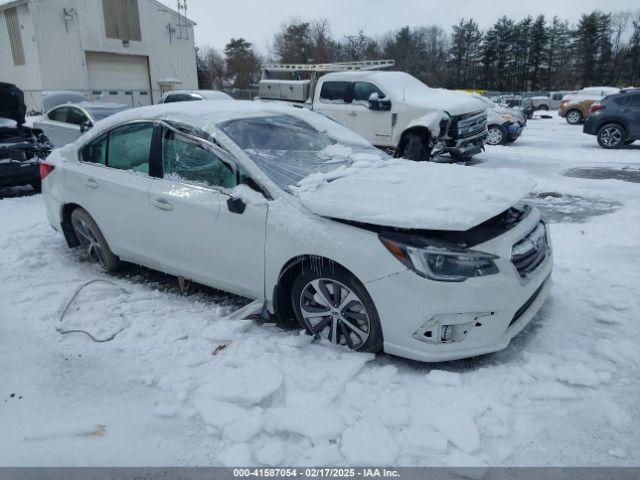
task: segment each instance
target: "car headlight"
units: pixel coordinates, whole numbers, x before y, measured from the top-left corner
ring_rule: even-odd
[[[472,277],[484,276],[498,273],[498,269],[494,261],[497,256],[482,252],[465,249],[435,241],[413,237],[408,241],[391,233],[379,233],[380,240],[395,258],[419,275],[436,281],[461,282]]]
[[[503,120],[510,122],[515,122],[515,117],[510,114],[502,114],[500,115]]]

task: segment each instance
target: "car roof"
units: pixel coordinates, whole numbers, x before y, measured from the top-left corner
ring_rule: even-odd
[[[100,127],[91,130],[103,132],[119,124],[139,120],[161,120],[185,123],[209,132],[213,133],[215,125],[225,121],[250,117],[290,114],[295,115],[301,110],[289,105],[285,105],[274,102],[260,102],[244,100],[222,100],[214,102],[175,102],[142,107],[126,110],[115,114],[100,122]]]
[[[221,100],[232,99],[232,97],[226,93],[222,91],[216,90],[191,90],[185,89],[183,90],[171,90],[166,92],[162,95],[162,99],[164,99],[171,95],[178,94],[195,94],[202,95],[203,99],[216,100]]]
[[[350,71],[329,73],[323,76],[320,80],[345,81],[349,81],[354,79],[361,80],[372,80],[386,78],[395,78],[399,75],[409,75],[405,72],[393,71],[386,71],[370,70],[368,71]]]

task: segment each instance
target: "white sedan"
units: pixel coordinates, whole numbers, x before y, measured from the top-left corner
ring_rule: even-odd
[[[263,315],[282,324],[299,324],[316,337],[360,351],[385,352],[422,361],[439,361],[467,357],[503,349],[529,322],[544,302],[550,283],[552,252],[546,225],[536,207],[518,202],[532,187],[524,180],[468,167],[392,159],[337,123],[310,111],[256,102],[182,102],[119,113],[99,124],[72,145],[55,151],[40,168],[48,219],[54,228],[63,233],[70,247],[80,246],[107,270],[114,270],[125,260],[258,300],[264,305]]]
[[[116,113],[129,109],[128,105],[106,102],[87,102],[67,103],[55,106],[45,113],[42,118],[34,122],[34,128],[41,128],[54,147],[60,147],[72,142],[78,138],[86,131],[92,128],[98,122]]]

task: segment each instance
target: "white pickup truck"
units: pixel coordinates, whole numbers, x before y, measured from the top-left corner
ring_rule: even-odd
[[[487,116],[484,103],[465,93],[431,88],[407,73],[394,71],[365,70],[328,73],[312,80],[276,80],[265,78],[260,82],[260,99],[286,101],[303,108],[310,108],[333,119],[359,134],[378,147],[393,150],[396,156],[416,160],[429,160],[444,150],[457,160],[466,160],[483,150],[487,132]]]

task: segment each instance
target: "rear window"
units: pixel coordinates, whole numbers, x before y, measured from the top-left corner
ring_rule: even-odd
[[[189,101],[202,100],[202,96],[195,94],[174,94],[166,97],[166,98],[163,103],[171,103],[176,102]]]
[[[323,82],[320,95],[320,99],[322,102],[333,103],[346,103],[347,99],[347,93],[349,89],[350,82],[333,81]]]

